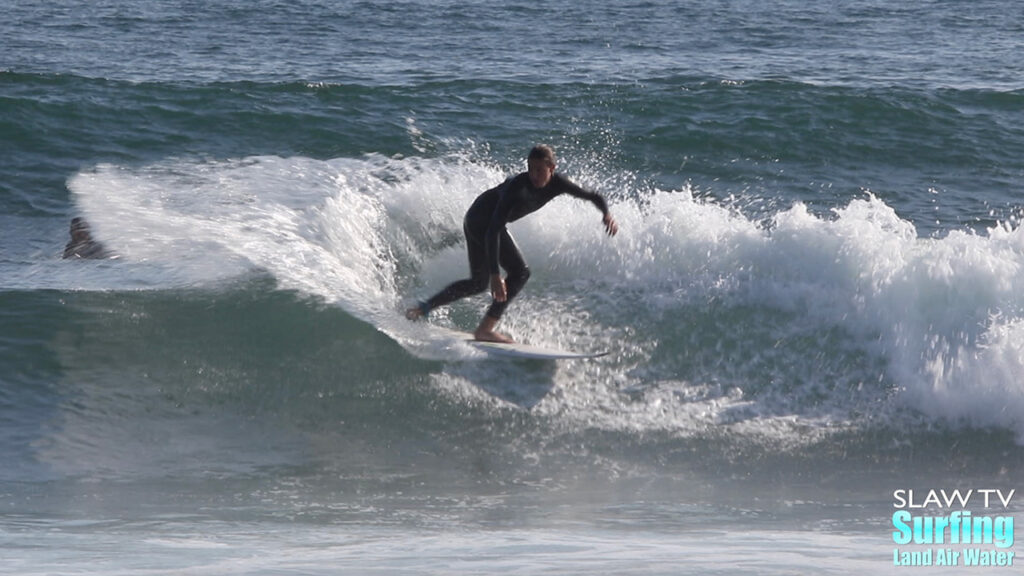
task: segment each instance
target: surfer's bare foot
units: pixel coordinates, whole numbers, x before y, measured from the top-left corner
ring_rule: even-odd
[[[474,332],[474,336],[477,341],[501,343],[506,343],[510,344],[514,343],[514,340],[507,336],[494,331],[488,332],[484,332],[477,330],[479,331]]]
[[[504,343],[513,344],[514,340],[507,336],[496,332],[487,332],[475,331],[474,336],[477,341],[487,342]]]
[[[505,335],[499,333],[495,331],[498,320],[486,315],[477,328],[474,333],[474,338],[479,341],[503,343],[514,343],[513,339]]]

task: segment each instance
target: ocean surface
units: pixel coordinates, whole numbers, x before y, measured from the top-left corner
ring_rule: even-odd
[[[952,509],[1001,518],[1023,517],[1024,401],[1024,3],[1008,0],[698,2],[678,0],[475,1],[4,1],[0,23],[0,573],[13,575],[826,574],[962,573],[964,566],[900,567],[900,553],[966,547],[941,540],[900,545],[894,509],[947,518]],[[595,361],[499,361],[439,335],[438,327],[472,330],[489,300],[483,294],[434,313],[428,324],[407,322],[400,311],[467,272],[461,217],[476,195],[525,169],[525,154],[538,141],[554,146],[564,175],[606,196],[621,232],[608,239],[593,205],[563,197],[510,227],[534,274],[501,326],[523,342],[610,354]],[[73,217],[84,217],[111,259],[61,259]],[[925,497],[929,490],[974,492],[965,506]],[[1013,552],[1011,547],[975,540],[969,548]],[[1018,573],[1013,567],[975,567],[971,573]]]

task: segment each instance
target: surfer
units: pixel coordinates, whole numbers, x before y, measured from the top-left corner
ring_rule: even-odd
[[[547,145],[537,145],[528,154],[528,171],[510,178],[501,184],[482,193],[469,208],[463,222],[467,245],[471,277],[452,283],[429,299],[406,311],[406,317],[411,320],[423,318],[433,309],[484,291],[490,286],[493,301],[474,333],[476,340],[499,342],[513,342],[511,338],[495,330],[508,304],[520,291],[530,277],[530,271],[523,256],[506,227],[508,223],[513,222],[539,209],[559,195],[566,194],[590,201],[602,212],[605,230],[611,237],[617,233],[618,227],[602,195],[584,189],[555,172],[556,162],[554,151]],[[506,271],[506,278],[502,278],[499,267]]]
[[[110,254],[103,245],[92,237],[90,227],[88,223],[84,218],[78,217],[74,217],[71,221],[69,233],[71,238],[65,247],[62,257],[64,259],[101,259],[110,257]]]

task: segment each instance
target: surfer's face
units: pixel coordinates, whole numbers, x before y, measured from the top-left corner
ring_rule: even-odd
[[[528,172],[531,183],[535,188],[543,188],[549,183],[554,172],[555,166],[542,159],[528,159]]]

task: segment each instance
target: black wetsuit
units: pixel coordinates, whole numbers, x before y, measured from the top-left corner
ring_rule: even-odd
[[[496,319],[500,318],[508,304],[529,280],[530,272],[525,260],[506,227],[508,223],[513,222],[539,209],[559,195],[566,194],[592,202],[603,214],[608,215],[607,201],[600,195],[583,189],[556,172],[544,188],[534,188],[527,173],[522,173],[482,193],[469,208],[464,219],[464,231],[467,241],[471,278],[454,282],[421,305],[427,311],[465,297],[483,292],[489,288],[490,274],[499,274],[499,266],[507,271],[506,283],[507,297],[505,302],[493,301],[486,315]]]
[[[62,258],[67,259],[104,259],[112,256],[101,243],[92,238],[88,222],[81,217],[76,217],[71,220],[70,233],[71,239],[66,245],[63,253]]]

